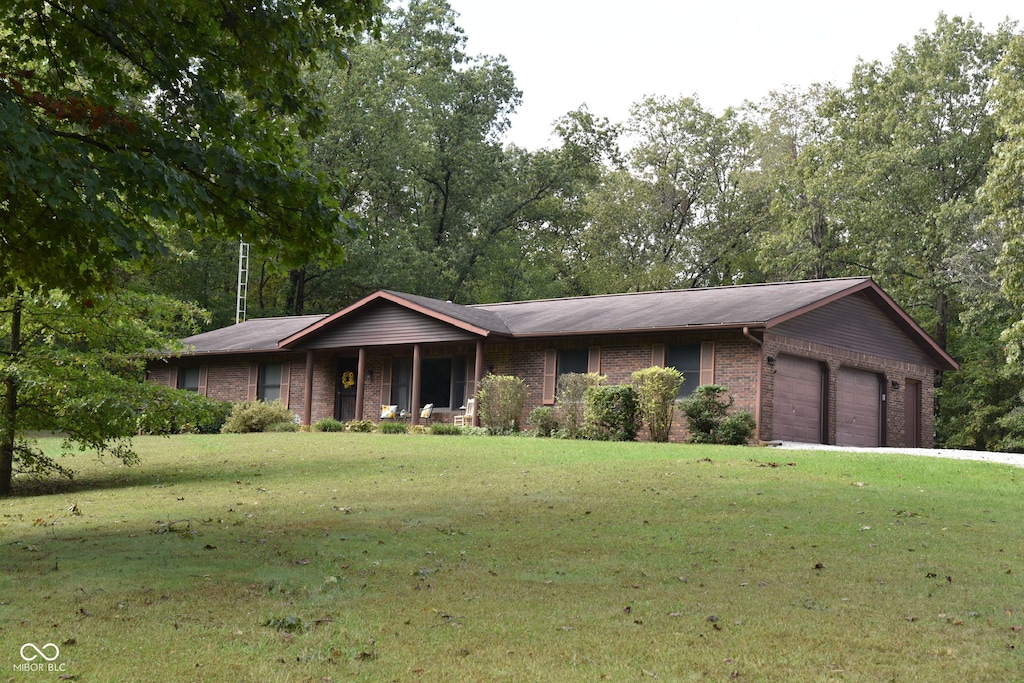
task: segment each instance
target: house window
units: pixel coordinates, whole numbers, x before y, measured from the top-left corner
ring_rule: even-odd
[[[200,375],[200,367],[184,367],[179,370],[178,380],[179,378],[178,389],[199,393]]]
[[[585,348],[583,349],[564,349],[558,351],[557,372],[558,376],[573,373],[583,374],[588,372],[589,366],[589,350]]]
[[[688,344],[686,345],[675,345],[666,347],[665,367],[674,367],[682,373],[684,380],[676,397],[683,398],[689,397],[701,382],[701,344]]]
[[[412,361],[411,357],[394,358],[391,394],[391,403],[398,406],[399,411],[407,411],[411,410],[411,395]]]
[[[466,356],[457,356],[455,357],[433,358],[423,359],[421,367],[421,398],[420,405],[433,404],[435,408],[448,409],[460,408],[464,403],[466,388]]]
[[[282,364],[265,364],[260,367],[260,373],[258,391],[257,396],[259,400],[270,402],[281,398]]]

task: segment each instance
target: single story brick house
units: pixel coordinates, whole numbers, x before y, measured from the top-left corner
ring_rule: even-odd
[[[378,291],[333,314],[256,319],[186,338],[188,354],[150,361],[147,379],[229,401],[281,398],[307,425],[321,418],[378,420],[382,405],[396,405],[416,424],[421,406],[433,404],[432,420],[450,421],[462,413],[485,373],[519,376],[531,389],[522,422],[533,407],[554,404],[557,376],[571,372],[600,372],[612,383],[627,383],[633,370],[670,364],[684,372],[683,396],[702,383],[726,385],[738,408],[755,413],[758,438],[844,445],[929,447],[933,442],[935,373],[959,368],[957,363],[870,278],[831,279],[474,305],[469,306],[391,291]],[[681,425],[672,438],[683,438]]]

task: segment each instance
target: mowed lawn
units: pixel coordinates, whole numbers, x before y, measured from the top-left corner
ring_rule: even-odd
[[[720,681],[1024,681],[1024,471],[1010,466],[912,456],[487,437],[293,433],[137,439],[142,464],[129,468],[85,454],[71,460],[80,476],[61,491],[0,500],[0,681]],[[25,643],[59,647],[52,671],[24,671],[20,650]]]

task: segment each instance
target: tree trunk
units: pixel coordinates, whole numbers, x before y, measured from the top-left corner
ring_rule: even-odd
[[[15,371],[9,371],[3,379],[4,393],[4,403],[0,423],[0,498],[9,497],[12,492],[13,464],[17,432],[17,415],[18,383]],[[20,354],[20,340],[22,305],[21,293],[16,293],[13,299],[13,307],[11,313],[11,333],[9,355],[10,364],[16,367]]]

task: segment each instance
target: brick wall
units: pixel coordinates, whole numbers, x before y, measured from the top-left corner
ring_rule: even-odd
[[[848,367],[875,373],[882,378],[886,400],[882,403],[885,445],[902,448],[907,442],[905,415],[906,380],[919,381],[921,390],[920,447],[931,447],[934,443],[934,369],[928,366],[845,350],[767,332],[764,339],[766,357],[787,354],[821,361],[827,365],[828,389],[825,410],[827,414],[827,443],[836,443],[836,410],[838,391],[837,384],[840,367]],[[762,381],[764,385],[761,413],[761,438],[770,440],[773,418],[774,372],[766,366]],[[893,387],[894,381],[899,387]]]
[[[888,400],[884,404],[886,444],[900,447],[906,443],[904,408],[907,379],[921,383],[921,446],[933,444],[934,420],[934,373],[931,367],[838,349],[769,332],[765,334],[763,354],[760,345],[736,331],[698,335],[674,334],[652,337],[625,335],[586,339],[487,343],[484,347],[484,372],[522,377],[530,392],[520,420],[524,425],[532,408],[542,405],[545,350],[600,347],[600,373],[607,376],[609,384],[628,383],[632,372],[652,365],[654,345],[692,344],[710,341],[715,343],[714,383],[726,386],[735,402],[734,410],[745,409],[759,416],[759,439],[772,439],[774,372],[762,359],[786,353],[826,362],[829,380],[827,442],[835,443],[836,380],[840,366],[848,366],[877,373],[884,378]],[[185,358],[150,363],[148,374],[149,381],[167,384],[172,378],[171,365],[192,366],[201,364],[207,368],[207,396],[224,401],[243,401],[248,397],[249,357]],[[337,378],[337,356],[325,351],[314,355],[311,421],[335,416],[335,394]],[[377,420],[382,399],[382,385],[386,356],[412,355],[411,348],[367,350],[363,408],[364,418]],[[289,363],[288,406],[301,416],[305,407],[306,353],[258,356],[259,363]],[[475,344],[424,345],[423,356],[466,355],[474,366]],[[671,437],[676,442],[686,438],[682,418],[678,413]],[[450,422],[457,410],[434,412],[433,421]],[[758,380],[762,398],[758,406]]]

